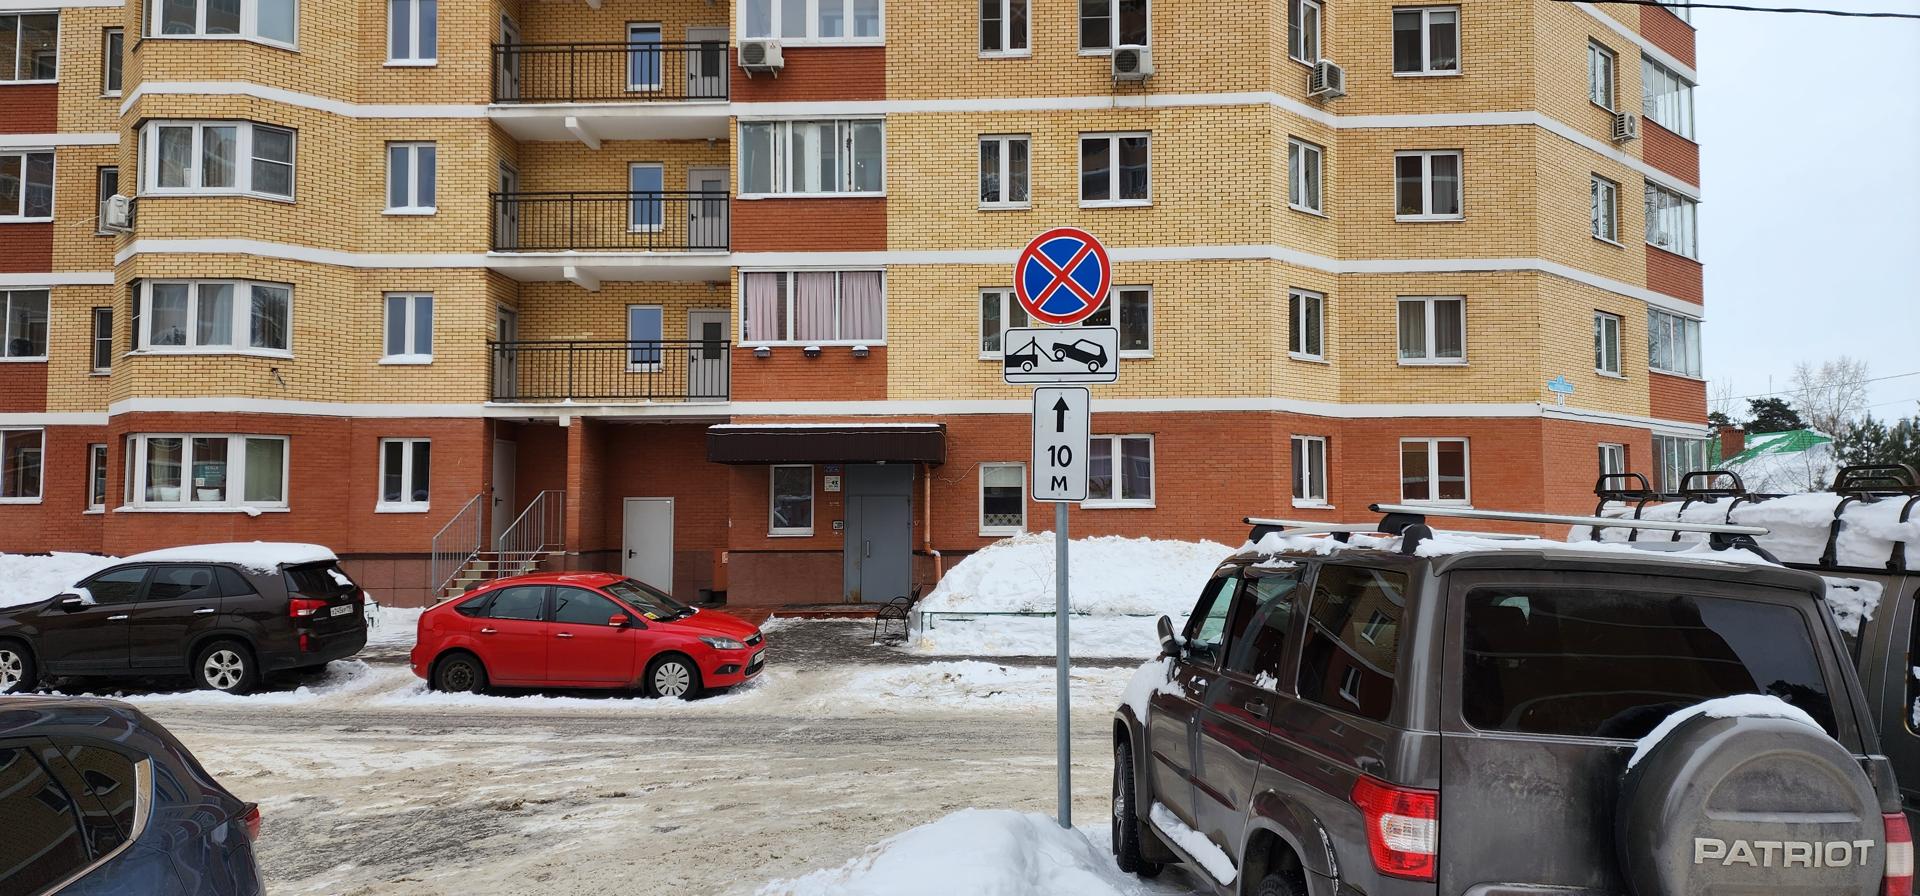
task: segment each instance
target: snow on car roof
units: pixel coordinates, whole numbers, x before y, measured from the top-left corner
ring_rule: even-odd
[[[191,545],[155,550],[123,558],[123,562],[212,562],[237,564],[257,572],[272,573],[282,566],[338,560],[336,554],[328,548],[315,544],[266,542],[256,541]]]
[[[1765,527],[1770,533],[1755,538],[1759,545],[1787,563],[1819,564],[1826,550],[1836,513],[1840,513],[1843,524],[1834,545],[1836,566],[1883,570],[1898,543],[1915,545],[1907,550],[1909,570],[1920,564],[1920,511],[1908,512],[1909,520],[1899,519],[1906,507],[1906,498],[1895,498],[1866,503],[1825,491],[1777,497],[1759,501],[1722,498],[1667,502],[1643,506],[1609,502],[1600,515],[1613,518],[1702,523],[1727,523]],[[1629,535],[1625,528],[1605,528],[1601,535],[1609,542],[1625,542]],[[1695,533],[1681,533],[1679,541],[1696,543],[1705,537]],[[1572,537],[1585,538],[1589,527],[1577,526]]]
[[[1634,544],[1592,541],[1570,542],[1534,537],[1440,531],[1420,542],[1413,556],[1427,558],[1478,552],[1535,551],[1585,557],[1632,556],[1638,559],[1675,560],[1728,565],[1776,565],[1757,554],[1741,549],[1715,550],[1705,543],[1670,544],[1649,542]],[[1269,532],[1257,542],[1245,542],[1239,554],[1266,557],[1285,554],[1307,554],[1330,555],[1346,550],[1372,550],[1398,552],[1403,542],[1400,536],[1357,533],[1349,535],[1346,543],[1324,535]]]

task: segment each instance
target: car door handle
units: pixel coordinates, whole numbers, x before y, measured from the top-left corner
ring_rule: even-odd
[[[489,635],[497,633],[497,630],[492,628],[481,628],[478,633],[485,635]]]
[[[194,612],[195,615],[207,615],[214,614],[218,612],[217,608],[206,607],[197,609]]]
[[[130,617],[125,614],[109,616],[107,621],[126,621]]]
[[[557,638],[570,639],[574,637],[573,634],[565,632],[555,634]]]
[[[1270,710],[1268,704],[1263,701],[1258,700],[1254,700],[1243,703],[1243,708],[1249,713],[1256,717],[1264,719],[1268,717]]]

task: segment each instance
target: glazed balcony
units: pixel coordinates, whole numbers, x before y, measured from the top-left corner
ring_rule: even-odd
[[[645,41],[547,44],[505,43],[492,45],[492,117],[519,139],[579,139],[596,148],[600,140],[719,138],[726,136],[729,92],[728,47],[724,39],[692,42]]]

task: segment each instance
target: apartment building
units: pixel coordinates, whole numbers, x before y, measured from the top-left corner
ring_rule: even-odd
[[[1418,6],[1359,0],[1187,5],[1155,0],[904,2],[900,0],[134,0],[31,0],[0,6],[0,550],[129,552],[191,540],[298,540],[328,543],[385,600],[416,603],[493,565],[621,569],[689,598],[723,590],[732,604],[882,600],[929,583],[960,554],[1051,521],[1026,497],[1027,392],[1000,382],[1001,332],[1025,322],[1011,292],[1014,255],[1038,231],[1074,224],[1103,238],[1117,270],[1105,312],[1123,340],[1120,381],[1095,391],[1092,498],[1072,509],[1074,532],[1237,540],[1245,513],[1354,520],[1378,499],[1568,511],[1586,508],[1598,473],[1638,471],[1664,485],[1705,459],[1692,27],[1666,8],[1553,0],[1474,0]]]

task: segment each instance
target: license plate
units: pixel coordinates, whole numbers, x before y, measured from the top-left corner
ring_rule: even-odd
[[[341,616],[346,615],[353,610],[353,605],[340,605],[332,608],[330,612],[331,616]]]

